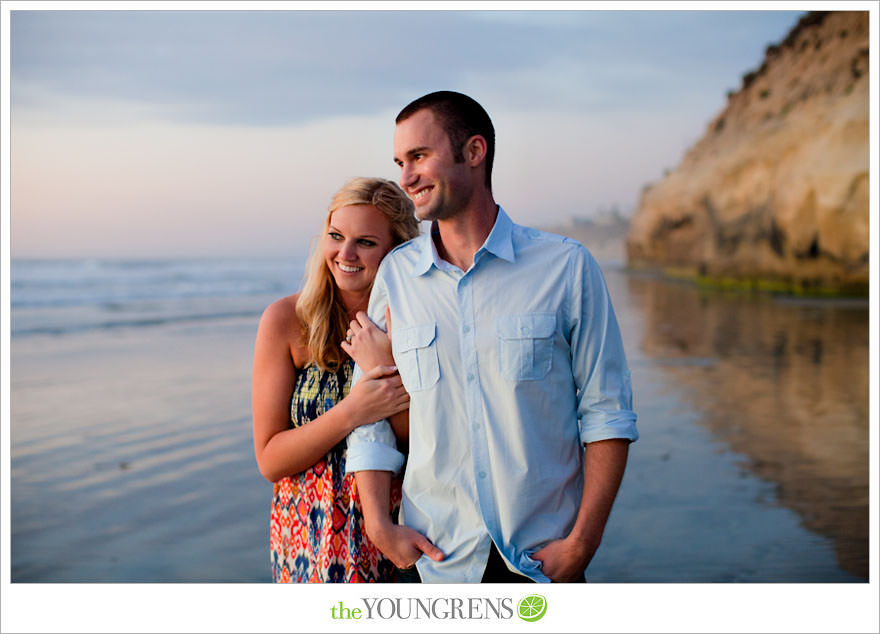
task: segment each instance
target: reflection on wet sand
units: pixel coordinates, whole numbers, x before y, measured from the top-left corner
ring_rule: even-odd
[[[662,283],[648,274],[630,274],[627,281],[632,302],[640,309],[645,323],[640,348],[643,354],[666,367],[679,383],[684,397],[701,416],[700,423],[748,460],[744,467],[777,486],[777,503],[796,511],[807,528],[832,539],[841,568],[866,580],[868,576],[868,492],[869,460],[868,415],[869,347],[868,302],[859,300],[809,300],[706,290],[687,283]]]

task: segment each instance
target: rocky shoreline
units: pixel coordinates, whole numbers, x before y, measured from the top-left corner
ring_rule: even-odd
[[[807,294],[868,295],[868,195],[869,151],[868,12],[812,12],[804,16],[781,43],[767,47],[761,68],[744,74],[740,90],[729,93],[727,107],[711,121],[705,134],[686,154],[681,164],[657,183],[645,187],[626,238],[626,254],[630,268],[659,268],[674,276],[727,286]]]

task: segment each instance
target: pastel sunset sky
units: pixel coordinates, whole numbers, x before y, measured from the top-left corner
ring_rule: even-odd
[[[124,2],[85,5],[103,10],[28,10],[29,3],[13,3],[10,19],[11,187],[11,257],[280,255],[304,249],[319,227],[332,193],[348,179],[362,174],[398,178],[392,159],[393,117],[410,100],[437,89],[454,89],[475,97],[493,117],[498,141],[494,181],[496,199],[518,223],[547,226],[615,207],[627,215],[635,208],[642,187],[675,166],[725,104],[727,91],[739,89],[742,75],[760,65],[767,45],[780,41],[804,12],[775,10],[543,10],[558,5],[535,3],[536,10],[416,10],[416,4],[384,4],[406,10],[351,10],[276,10],[298,6],[270,2],[271,10],[132,10]],[[211,8],[211,3],[180,4],[180,8]]]

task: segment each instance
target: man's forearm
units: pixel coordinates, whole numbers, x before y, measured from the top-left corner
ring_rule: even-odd
[[[354,475],[364,517],[365,527],[368,535],[375,535],[376,530],[391,523],[390,510],[391,471],[358,471]]]
[[[625,439],[610,439],[587,444],[584,459],[584,485],[581,502],[575,525],[570,533],[569,537],[583,544],[590,551],[595,551],[599,544],[622,479],[627,460],[630,441]]]
[[[441,561],[445,555],[424,536],[413,529],[395,524],[390,518],[390,499],[391,471],[359,471],[354,474],[364,516],[364,525],[367,535],[379,550],[399,568],[411,568],[423,553],[436,561]]]
[[[542,572],[553,581],[565,582],[583,580],[584,573],[600,544],[605,525],[618,490],[626,464],[629,441],[622,439],[609,439],[588,444],[585,451],[584,484],[580,505],[574,526],[566,537],[554,540],[533,554],[533,558],[542,563]]]

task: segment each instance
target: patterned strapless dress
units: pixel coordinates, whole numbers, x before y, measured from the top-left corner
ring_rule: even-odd
[[[322,459],[307,470],[280,480],[274,484],[270,526],[270,546],[273,581],[277,583],[366,582],[391,582],[396,580],[396,568],[369,540],[364,530],[364,521],[353,475],[345,475],[346,444],[343,439]],[[298,373],[291,401],[291,425],[295,428],[306,424],[323,414],[349,393],[354,363],[349,360],[336,372],[325,372],[312,363]],[[397,478],[392,489],[392,504],[399,504],[400,492]]]

